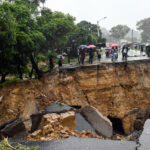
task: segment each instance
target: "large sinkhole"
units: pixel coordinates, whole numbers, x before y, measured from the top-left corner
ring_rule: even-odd
[[[109,116],[108,115],[108,119],[112,122],[114,132],[121,134],[124,134],[124,131],[121,119],[115,117]]]

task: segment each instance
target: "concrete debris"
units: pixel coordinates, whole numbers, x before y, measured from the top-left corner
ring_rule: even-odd
[[[143,132],[142,133],[142,134],[139,139],[139,143],[141,144],[140,148],[137,150],[149,150],[150,148],[149,142],[150,140],[150,119],[148,119],[145,123]]]
[[[104,136],[105,137],[112,137],[113,133],[113,129],[112,124],[109,119],[105,117],[95,108],[91,106],[88,106],[84,107],[81,111],[81,112],[86,118],[98,133],[99,134]]]
[[[20,133],[21,132],[26,132],[25,126],[22,120],[20,119],[18,119],[14,121],[7,125],[0,131],[3,136],[8,137],[12,137]]]
[[[82,131],[79,133],[78,134],[75,130],[76,126],[75,116],[75,112],[71,111],[68,112],[59,114],[54,113],[50,114],[48,114],[44,115],[40,124],[39,129],[34,132],[31,135],[30,133],[27,139],[30,140],[34,141],[39,140],[46,140],[59,139],[68,138],[70,136],[74,136],[88,138],[88,137],[104,139],[103,137],[97,136],[94,135],[93,131],[89,130],[90,131]]]
[[[45,109],[47,113],[63,113],[69,111],[71,111],[73,108],[65,104],[58,102],[54,102],[53,104]]]

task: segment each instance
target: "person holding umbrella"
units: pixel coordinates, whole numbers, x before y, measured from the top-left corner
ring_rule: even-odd
[[[92,64],[93,62],[94,52],[94,48],[96,48],[96,46],[94,45],[90,45],[88,46],[89,52],[89,64]]]
[[[78,56],[78,61],[79,65],[81,61],[83,65],[84,63],[85,55],[85,51],[87,48],[87,46],[85,45],[80,45],[78,48],[78,52],[77,50]]]

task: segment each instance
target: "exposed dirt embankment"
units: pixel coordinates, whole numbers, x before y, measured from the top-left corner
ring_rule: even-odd
[[[64,102],[70,105],[79,105],[83,106],[87,105],[91,105],[95,107],[106,116],[110,116],[122,119],[129,112],[137,108],[150,109],[150,60],[140,61],[132,62],[128,63],[126,68],[124,63],[108,64],[104,64],[89,66],[85,66],[72,69],[63,69],[60,73],[54,72],[45,74],[41,80],[37,81],[31,81],[13,84],[5,86],[0,88],[0,96],[4,96],[0,104],[0,123],[1,123],[15,117],[19,112],[23,113],[25,102],[29,99],[33,99],[37,102],[40,109],[42,109],[49,105],[51,102],[59,100]]]

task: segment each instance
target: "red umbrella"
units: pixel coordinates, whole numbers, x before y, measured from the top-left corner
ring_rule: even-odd
[[[90,45],[88,46],[89,50],[91,48],[96,48],[96,46],[94,45]]]
[[[114,44],[110,47],[118,47],[118,44]]]

